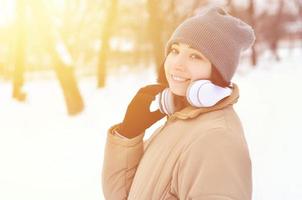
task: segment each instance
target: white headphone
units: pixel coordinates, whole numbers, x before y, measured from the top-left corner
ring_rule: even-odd
[[[229,87],[221,87],[214,84],[209,80],[196,80],[198,81],[193,81],[188,87],[186,93],[186,98],[187,100],[192,106],[197,107],[210,107],[214,105],[218,102],[226,97],[231,95],[232,91],[233,90]],[[160,94],[157,98],[158,98],[158,102],[160,111],[164,114],[168,114],[169,115],[173,114],[176,110],[177,108],[175,107],[174,100],[174,95],[170,89],[171,88],[165,88]]]

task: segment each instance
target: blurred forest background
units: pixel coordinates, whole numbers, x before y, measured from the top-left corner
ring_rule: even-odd
[[[76,115],[86,108],[77,82],[83,77],[91,76],[95,77],[95,89],[106,87],[106,77],[115,70],[124,67],[131,68],[152,66],[159,71],[164,59],[164,46],[176,26],[188,17],[194,15],[203,7],[208,4],[217,3],[224,5],[231,14],[240,18],[249,24],[255,29],[257,40],[252,49],[244,54],[244,59],[250,60],[251,66],[256,67],[258,58],[263,52],[268,50],[272,52],[272,59],[281,60],[277,52],[281,45],[290,48],[302,48],[302,0],[227,0],[223,1],[199,0],[168,0],[164,1],[156,0],[56,0],[49,1],[37,0],[0,0],[0,80],[9,82],[13,85],[11,93],[12,99],[22,102],[26,100],[27,95],[23,88],[27,81],[35,79],[58,79],[65,101],[67,111],[69,115]]]

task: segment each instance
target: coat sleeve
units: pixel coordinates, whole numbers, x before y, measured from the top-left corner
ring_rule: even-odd
[[[251,163],[248,150],[244,143],[235,139],[223,129],[218,129],[195,140],[183,153],[180,157],[179,162],[173,173],[172,186],[171,184],[172,189],[181,200],[252,200],[252,182]]]
[[[104,158],[102,172],[102,186],[103,192],[105,199],[112,200],[122,200],[127,199],[130,188],[138,165],[143,154],[144,150],[144,140],[143,142],[144,133],[130,139],[126,139],[119,136],[113,134],[113,130],[120,124],[116,124],[110,128],[107,134],[107,140],[105,146]]]
[[[123,200],[127,199],[130,190],[137,168],[146,148],[147,148],[150,142],[159,132],[162,127],[160,127],[145,141],[143,140],[145,133],[143,133],[135,137],[130,139],[116,133],[115,134],[115,129],[120,125],[118,124],[111,127],[108,131],[107,136],[107,140],[105,146],[104,158],[102,172],[102,187],[104,196],[106,200]]]

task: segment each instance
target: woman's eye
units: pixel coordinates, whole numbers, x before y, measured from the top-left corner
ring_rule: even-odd
[[[171,48],[170,53],[176,54],[179,53],[177,49],[175,48]]]
[[[192,54],[191,57],[191,58],[196,59],[202,59],[201,56],[200,56],[196,54]]]

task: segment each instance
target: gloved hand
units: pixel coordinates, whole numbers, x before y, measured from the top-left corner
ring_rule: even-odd
[[[165,89],[165,86],[158,84],[153,85],[148,85],[140,89],[133,98],[128,107],[122,123],[117,129],[118,133],[128,138],[132,138],[142,133],[153,124],[164,117],[165,115],[160,112],[160,109],[150,113],[150,103],[154,100],[156,95]]]

